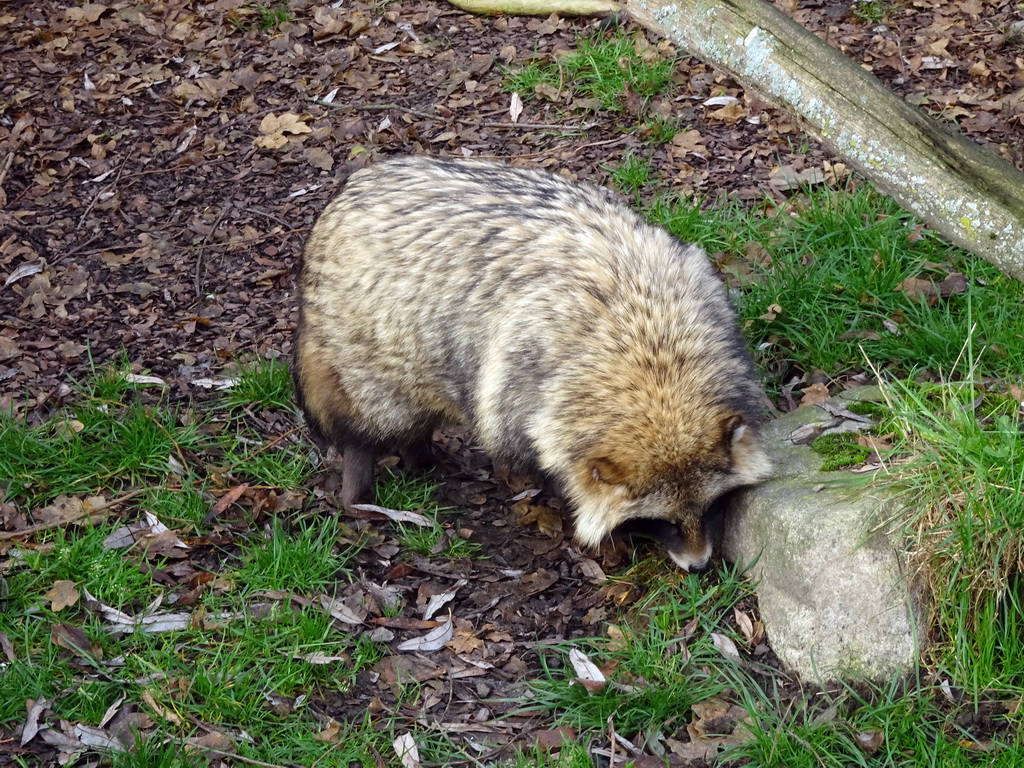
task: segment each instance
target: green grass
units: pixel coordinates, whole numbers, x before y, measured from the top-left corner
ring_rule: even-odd
[[[897,3],[891,2],[888,0],[855,0],[850,9],[853,15],[862,21],[867,24],[879,24]]]
[[[698,242],[720,262],[740,296],[741,314],[751,346],[768,376],[784,374],[792,368],[836,374],[868,369],[868,362],[896,377],[949,371],[969,335],[978,348],[986,348],[986,375],[1005,376],[1024,369],[1024,314],[1014,310],[1024,301],[1024,287],[986,263],[946,246],[894,203],[864,185],[847,192],[821,191],[795,198],[782,210],[751,211],[729,203],[716,210],[692,201],[656,200],[647,211],[652,220],[663,224],[681,239]],[[908,277],[938,282],[957,270],[965,276],[966,291],[937,301],[934,306],[897,289]]]
[[[253,28],[266,32],[271,32],[282,24],[294,20],[286,3],[279,3],[272,6],[261,4],[246,6],[234,10],[227,17],[227,21],[241,32],[246,32]],[[249,20],[255,17],[253,21]]]
[[[899,470],[899,486],[904,490],[908,513],[905,525],[931,575],[931,586],[938,610],[936,617],[944,641],[932,652],[954,679],[975,689],[1000,688],[1024,689],[1024,645],[1019,641],[1024,624],[1020,576],[1024,555],[1024,426],[1020,403],[1007,396],[987,395],[978,368],[983,361],[967,359],[965,378],[932,385],[894,381],[887,388],[894,418],[911,460]]]
[[[676,134],[688,129],[674,119],[664,117],[660,115],[656,115],[646,121],[644,125],[644,132],[651,141],[656,144],[664,144],[669,142],[674,138]]]
[[[420,526],[413,524],[398,524],[398,539],[405,550],[426,556],[438,556],[454,559],[479,554],[480,546],[459,536],[451,526],[446,528],[439,520],[440,516],[449,511],[440,507],[435,500],[436,486],[424,481],[421,477],[384,472],[378,480],[376,489],[378,505],[390,509],[421,512],[434,523],[429,526]]]
[[[282,4],[271,6],[260,4],[256,6],[258,13],[257,25],[259,29],[266,31],[272,30],[284,23],[293,20],[286,4]]]
[[[516,70],[505,70],[505,90],[519,93],[524,98],[536,97],[539,87],[566,92],[576,99],[593,100],[599,108],[619,113],[625,109],[624,99],[627,89],[644,100],[669,91],[675,69],[675,61],[667,59],[656,49],[648,44],[642,34],[627,34],[620,29],[609,36],[579,37],[576,50],[554,61],[533,61]]]
[[[618,732],[630,738],[653,729],[671,727],[685,730],[691,705],[722,693],[730,686],[734,661],[725,657],[713,644],[711,632],[736,636],[726,619],[731,607],[748,588],[735,572],[726,571],[718,584],[710,584],[693,575],[675,574],[661,580],[630,613],[621,637],[614,640],[594,640],[554,649],[543,658],[545,677],[533,683],[528,708],[552,711],[558,714],[558,722],[582,732],[603,731],[612,717]],[[612,683],[595,692],[571,681],[577,676],[566,658],[570,647],[578,647],[600,668],[613,668],[619,673],[611,677]],[[692,620],[698,624],[688,639],[683,631]]]
[[[870,452],[870,449],[857,443],[857,435],[850,433],[830,433],[817,438],[811,445],[812,449],[823,456],[821,471],[832,471],[864,462]]]
[[[350,574],[347,569],[347,563],[359,548],[358,542],[344,541],[337,519],[325,519],[300,523],[287,529],[280,520],[274,519],[265,532],[263,541],[256,540],[247,545],[241,553],[242,565],[233,577],[248,590],[291,589],[304,594],[329,593],[340,584],[348,583]]]
[[[0,412],[0,478],[4,478],[3,499],[27,499],[34,503],[51,500],[60,494],[80,494],[96,488],[118,489],[132,485],[158,482],[169,475],[169,462],[185,451],[196,450],[202,442],[199,423],[186,423],[176,409],[146,403],[134,397],[134,386],[106,375],[84,392],[73,408],[42,424],[30,424],[22,417],[11,412]]]
[[[745,711],[750,737],[731,746],[719,764],[817,768],[821,766],[1014,766],[1023,759],[1015,704],[1024,697],[1024,534],[1024,425],[1020,405],[1005,393],[1024,371],[1024,288],[989,266],[945,245],[885,199],[865,187],[796,194],[783,205],[741,206],[655,197],[657,168],[639,153],[609,169],[615,187],[647,204],[644,212],[682,239],[700,242],[724,270],[754,352],[774,392],[805,372],[841,377],[861,371],[883,380],[886,404],[868,406],[899,452],[887,465],[911,513],[896,521],[917,544],[936,604],[931,647],[916,680],[798,695],[786,679],[760,666],[734,625],[733,607],[753,589],[731,570],[708,579],[667,570],[665,562],[642,561],[617,578],[644,596],[594,627],[594,638],[539,649],[542,667],[521,705],[544,723],[572,726],[579,736],[551,754],[528,748],[505,765],[592,768],[588,745],[606,743],[611,729],[636,743],[685,736],[697,708],[718,698]],[[281,362],[255,361],[241,368],[235,388],[192,408],[170,403],[159,388],[129,384],[120,369],[99,371],[60,407],[44,415],[15,408],[0,415],[0,474],[3,499],[36,519],[58,496],[141,494],[97,524],[55,527],[6,552],[0,624],[15,652],[0,674],[0,723],[9,729],[25,718],[25,698],[47,697],[60,719],[94,726],[121,696],[156,720],[158,735],[135,754],[113,756],[113,765],[189,765],[180,741],[212,727],[233,735],[232,751],[268,764],[376,765],[399,731],[413,732],[426,765],[471,759],[459,739],[400,714],[421,702],[422,687],[411,683],[399,692],[396,711],[343,722],[330,742],[315,739],[326,726],[309,702],[333,701],[391,650],[321,611],[317,597],[351,597],[375,536],[330,515],[275,511],[276,500],[303,493],[314,470],[305,444],[293,442],[290,380]],[[85,604],[84,591],[129,614],[138,614],[166,591],[154,574],[177,567],[173,560],[142,561],[133,552],[103,549],[103,539],[145,508],[202,551],[194,557],[205,567],[189,628],[168,634],[112,634]],[[402,557],[460,558],[487,555],[458,535],[457,511],[439,508],[436,488],[422,477],[396,473],[379,477],[377,502],[386,508],[421,511],[432,525],[386,525]],[[575,647],[607,672],[611,683],[593,693],[576,683],[566,654]],[[897,289],[910,278],[939,281],[962,272],[962,291],[928,301]],[[103,659],[84,659],[50,641],[53,625],[79,627]],[[61,580],[73,581],[82,596],[77,603],[55,612],[45,594]],[[209,516],[216,499],[248,482],[229,514]],[[733,640],[741,658],[723,656],[712,633]],[[969,723],[992,711],[987,730]],[[340,657],[324,665],[311,662],[317,656]],[[163,720],[147,701],[174,716]]]
[[[232,408],[255,408],[287,411],[294,409],[294,401],[292,393],[292,384],[288,368],[283,361],[267,358],[262,358],[241,367],[235,383],[228,391],[227,402]]]
[[[651,160],[642,157],[634,153],[627,153],[616,167],[605,166],[605,170],[610,171],[612,181],[619,190],[634,197],[639,203],[640,197],[640,192],[653,180],[654,170]]]

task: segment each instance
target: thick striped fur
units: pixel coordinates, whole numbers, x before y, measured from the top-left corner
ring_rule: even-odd
[[[373,501],[373,461],[382,450],[400,449],[411,463],[424,463],[432,429],[445,422],[467,422],[490,455],[510,469],[540,473],[552,480],[574,509],[576,538],[593,546],[622,524],[648,523],[682,568],[705,568],[712,547],[707,513],[725,493],[766,479],[770,466],[756,435],[759,388],[726,293],[702,251],[647,223],[606,190],[548,174],[479,161],[406,157],[384,161],[354,173],[318,220],[306,247],[299,281],[301,312],[294,364],[296,390],[314,436],[344,453],[343,504]]]

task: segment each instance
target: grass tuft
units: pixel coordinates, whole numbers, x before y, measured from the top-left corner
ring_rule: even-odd
[[[676,61],[664,57],[660,50],[650,45],[642,34],[630,35],[617,29],[610,37],[578,37],[576,50],[552,62],[532,61],[516,71],[505,70],[505,90],[519,93],[525,98],[535,97],[545,89],[556,92],[568,89],[576,100],[593,100],[602,109],[615,112],[625,111],[627,93],[635,95],[645,101],[670,89]]]

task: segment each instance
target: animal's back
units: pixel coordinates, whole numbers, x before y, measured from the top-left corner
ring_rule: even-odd
[[[317,222],[307,246],[301,275],[302,315],[297,374],[307,413],[330,441],[401,442],[443,420],[467,420],[495,459],[552,474],[571,493],[568,468],[609,450],[637,474],[657,474],[674,461],[685,465],[723,435],[728,413],[753,421],[759,391],[725,292],[699,247],[681,244],[661,228],[651,226],[605,190],[547,174],[474,161],[402,158],[383,162],[354,174]],[[328,424],[331,412],[343,412],[339,430]]]

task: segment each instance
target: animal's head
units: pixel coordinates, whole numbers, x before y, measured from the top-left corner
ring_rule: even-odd
[[[623,444],[621,435],[614,435],[615,444],[606,439],[593,446],[577,468],[567,490],[576,507],[575,521],[576,537],[584,545],[595,546],[614,531],[651,536],[662,543],[675,563],[689,571],[703,571],[710,562],[720,510],[718,503],[732,491],[761,482],[770,476],[771,465],[753,428],[742,415],[729,415],[718,419],[696,437],[641,441],[634,437],[634,444]]]

